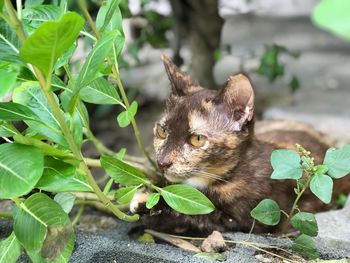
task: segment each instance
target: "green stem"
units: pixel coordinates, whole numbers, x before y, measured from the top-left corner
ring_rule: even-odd
[[[72,225],[74,226],[78,223],[83,212],[85,207],[84,205],[81,205],[76,215],[72,221]]]
[[[17,14],[10,0],[5,0],[4,4],[9,15],[9,18],[11,22],[9,25],[14,29],[19,38],[21,42],[23,42],[27,39],[26,38],[21,21],[18,19]]]
[[[16,0],[17,12],[17,16],[19,21],[23,20],[22,19],[22,1],[20,0]]]
[[[298,193],[296,198],[294,202],[291,210],[288,216],[288,221],[290,221],[297,207],[297,205],[301,197],[305,191],[309,186],[312,176],[313,175],[307,174],[307,181],[301,191]]]
[[[4,212],[0,212],[0,218],[13,219],[13,217],[11,213]]]
[[[97,39],[101,38],[100,37],[99,31],[97,29],[94,22],[93,21],[87,9],[86,1],[84,0],[78,0],[78,4],[84,16],[87,20]]]

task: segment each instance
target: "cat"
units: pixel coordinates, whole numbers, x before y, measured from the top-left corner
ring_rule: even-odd
[[[214,230],[223,231],[240,231],[247,232],[251,230],[253,222],[250,212],[263,198],[275,199],[283,211],[289,211],[295,198],[295,180],[270,180],[272,172],[270,157],[273,150],[280,148],[295,148],[295,143],[299,143],[312,152],[316,163],[322,161],[325,152],[330,146],[326,137],[309,127],[299,123],[292,124],[296,131],[289,130],[288,123],[268,123],[267,127],[275,124],[275,128],[267,128],[261,125],[258,133],[254,134],[254,91],[250,81],[244,74],[232,75],[221,90],[211,90],[201,87],[189,76],[183,74],[167,56],[163,55],[162,59],[171,84],[171,94],[166,103],[165,112],[154,128],[154,145],[158,167],[168,183],[181,183],[190,185],[200,190],[212,201],[216,208],[212,213],[205,215],[188,216],[172,210],[162,201],[150,210],[145,210],[144,205],[149,193],[145,191],[137,192],[130,205],[130,211],[143,213],[140,221],[148,227],[168,232],[198,232],[206,235]],[[325,205],[310,193],[306,191],[298,206],[302,211],[313,212],[327,209],[331,205]],[[256,222],[252,232],[258,233],[265,232],[275,233],[284,232],[289,229],[284,220],[278,227],[267,226]],[[349,192],[350,182],[347,178],[335,181],[335,189],[333,198],[341,192]]]

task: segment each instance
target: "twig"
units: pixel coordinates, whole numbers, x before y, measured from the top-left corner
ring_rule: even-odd
[[[84,205],[81,205],[76,215],[72,221],[72,225],[74,226],[78,223],[83,212],[85,207]]]

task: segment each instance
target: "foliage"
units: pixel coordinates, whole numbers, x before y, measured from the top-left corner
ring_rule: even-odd
[[[309,188],[314,195],[323,202],[327,204],[331,202],[332,197],[333,179],[338,179],[343,177],[350,173],[350,145],[346,145],[339,149],[330,148],[326,153],[323,164],[314,165],[314,160],[310,155],[311,153],[306,150],[301,146],[297,144],[297,152],[285,149],[281,150],[275,150],[271,156],[271,163],[274,170],[271,179],[291,179],[296,181],[296,188],[294,189],[296,197],[289,214],[281,210],[276,202],[270,199],[263,199],[251,212],[251,216],[255,219],[267,225],[277,225],[280,220],[280,216],[281,212],[286,215],[288,220],[295,229],[300,231],[301,235],[293,241],[292,249],[304,256],[313,259],[318,257],[317,249],[313,237],[317,236],[318,232],[317,223],[315,217],[312,213],[302,212],[298,206],[298,202],[305,191]]]
[[[213,204],[199,191],[189,186],[174,185],[161,188],[153,184],[146,173],[133,166],[132,161],[128,163],[122,160],[125,155],[125,149],[121,149],[118,153],[113,153],[95,138],[89,127],[89,118],[85,103],[117,105],[123,111],[115,118],[120,127],[132,126],[138,145],[149,161],[154,173],[156,172],[154,165],[140,138],[140,133],[134,118],[138,110],[138,105],[136,101],[129,102],[121,81],[118,67],[124,42],[121,13],[118,0],[106,0],[98,11],[96,25],[87,11],[84,0],[77,1],[85,20],[79,13],[67,11],[67,1],[61,1],[56,5],[43,5],[43,1],[26,1],[24,9],[17,13],[9,0],[0,1],[0,78],[3,83],[0,94],[0,99],[8,96],[11,101],[0,104],[0,135],[8,142],[0,145],[0,198],[12,200],[16,206],[12,214],[14,221],[12,234],[0,243],[0,262],[16,262],[23,249],[33,262],[67,262],[74,247],[75,235],[72,221],[76,222],[79,217],[71,221],[69,214],[75,204],[81,204],[80,195],[92,196],[94,202],[99,202],[120,219],[132,222],[138,220],[139,215],[128,215],[121,211],[119,206],[128,204],[137,190],[144,186],[155,190],[147,202],[147,208],[153,208],[162,197],[168,205],[181,213],[193,215],[211,213],[214,209]],[[77,39],[85,37],[90,39],[89,53],[76,74],[72,74],[71,58],[78,45]],[[94,160],[82,155],[81,148],[88,141],[93,141],[102,158]],[[102,190],[96,182],[90,169],[95,166],[104,168],[109,177]],[[123,186],[118,189],[111,189],[113,182]],[[24,128],[16,129],[18,121]],[[86,19],[90,28],[83,27]],[[125,1],[121,2],[125,10]],[[157,16],[148,18],[155,20]],[[64,76],[58,74],[65,72]]]

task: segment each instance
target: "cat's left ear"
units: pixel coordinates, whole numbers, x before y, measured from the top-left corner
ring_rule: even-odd
[[[171,84],[172,91],[172,95],[173,94],[177,96],[184,96],[199,90],[202,89],[190,76],[183,74],[167,55],[163,54],[161,57],[169,79]]]
[[[228,110],[233,114],[234,121],[238,123],[240,127],[245,123],[253,119],[254,111],[254,91],[250,81],[246,76],[242,74],[238,74],[230,77],[227,81],[225,85],[222,90],[220,90],[215,100],[226,105]]]

